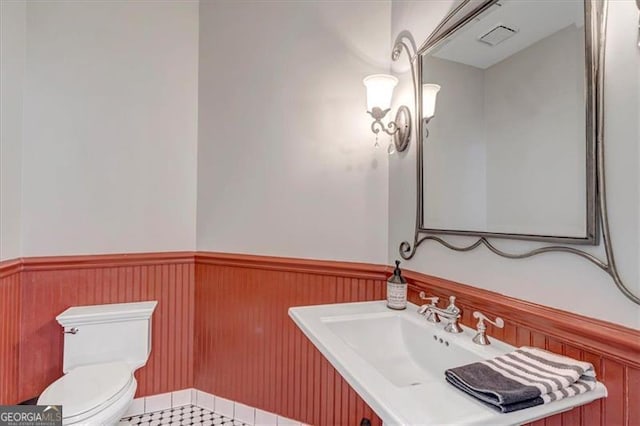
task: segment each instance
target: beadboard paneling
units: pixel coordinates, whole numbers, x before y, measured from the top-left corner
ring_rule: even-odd
[[[62,257],[24,259],[21,289],[22,311],[20,316],[22,327],[20,335],[20,376],[17,400],[25,400],[37,396],[53,381],[62,375],[63,332],[54,317],[70,306],[157,300],[158,304],[153,316],[152,331],[152,351],[146,366],[136,372],[138,383],[137,397],[192,387],[193,371],[193,315],[194,269],[192,253],[161,253],[148,254]]]
[[[18,395],[14,390],[18,388],[19,378],[19,350],[20,328],[20,286],[21,276],[20,272],[21,266],[18,262],[0,262],[0,405],[19,403]]]
[[[62,350],[62,333],[54,318],[70,305],[147,300],[160,300],[153,322],[153,350],[148,365],[138,372],[139,396],[194,386],[209,392],[315,425],[357,425],[362,417],[370,417],[375,425],[381,422],[376,416],[289,319],[287,312],[289,306],[383,299],[388,268],[375,265],[200,252],[34,258],[0,263],[0,403],[13,403],[33,397],[61,374]],[[532,345],[591,362],[609,391],[609,398],[533,423],[537,426],[612,425],[634,426],[640,423],[640,405],[636,401],[640,388],[640,331],[554,309],[423,274],[405,271],[410,283],[409,299],[419,304],[417,293],[421,290],[444,299],[453,293],[463,310],[462,323],[474,327],[471,315],[476,308],[491,316],[500,315],[507,321],[504,329],[489,328],[489,334],[515,345]]]
[[[290,306],[380,299],[384,297],[384,279],[388,270],[377,266],[365,275],[367,279],[358,279],[359,271],[335,270],[331,261],[324,270],[321,262],[303,260],[299,266],[294,259],[279,259],[276,263],[265,257],[238,255],[197,253],[196,258],[196,315],[194,353],[196,387],[315,425],[357,425],[362,417],[371,417],[376,424],[380,421],[287,317],[287,310]],[[537,426],[614,425],[640,425],[639,411],[633,397],[640,388],[640,331],[535,304],[419,273],[405,271],[410,283],[410,300],[419,304],[418,292],[424,290],[445,300],[450,295],[456,295],[463,310],[463,324],[474,327],[472,312],[479,309],[491,316],[500,315],[508,322],[503,329],[489,328],[489,334],[516,346],[532,345],[591,362],[609,391],[609,398],[533,423]],[[257,353],[261,361],[255,363]]]
[[[385,292],[386,267],[369,265],[365,271],[360,264],[284,259],[270,262],[269,258],[241,255],[223,255],[199,253],[196,257],[194,372],[196,388],[313,425],[358,425],[362,417],[369,417],[374,425],[381,425],[380,420],[295,325],[288,315],[288,308],[293,306],[383,299]]]

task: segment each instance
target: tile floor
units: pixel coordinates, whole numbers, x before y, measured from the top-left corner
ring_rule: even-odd
[[[170,408],[165,410],[123,418],[119,425],[125,425],[127,421],[131,426],[163,426],[168,425],[177,426],[198,425],[209,426],[214,425],[237,426],[247,426],[243,423],[233,419],[193,405],[186,405],[181,407]]]

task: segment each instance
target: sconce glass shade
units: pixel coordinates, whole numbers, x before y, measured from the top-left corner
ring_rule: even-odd
[[[435,111],[437,95],[441,88],[441,86],[436,84],[423,84],[422,96],[423,98],[423,118],[428,119],[432,118],[435,114]]]
[[[389,109],[391,105],[391,101],[394,88],[398,83],[398,79],[394,76],[383,74],[376,74],[365,77],[363,81],[367,91],[367,110],[372,112],[374,107],[377,107],[383,110]]]

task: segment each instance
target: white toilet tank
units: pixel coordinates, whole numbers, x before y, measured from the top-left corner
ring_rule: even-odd
[[[66,373],[78,366],[116,361],[123,361],[129,364],[133,371],[146,363],[151,350],[151,317],[158,301],[140,302],[71,307],[60,314],[55,319],[65,328],[63,370]]]

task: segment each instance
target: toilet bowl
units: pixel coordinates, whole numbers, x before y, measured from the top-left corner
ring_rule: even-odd
[[[65,329],[63,376],[48,386],[39,397],[38,405],[62,405],[62,425],[110,426],[117,424],[132,403],[137,387],[137,382],[134,375],[136,369],[146,364],[151,348],[151,316],[157,302],[141,302],[136,303],[72,307],[55,318]]]
[[[38,400],[38,405],[62,405],[63,425],[115,425],[124,414],[131,403],[137,387],[137,383],[129,366],[125,363],[115,362],[78,367],[63,376],[50,385],[41,395]]]

